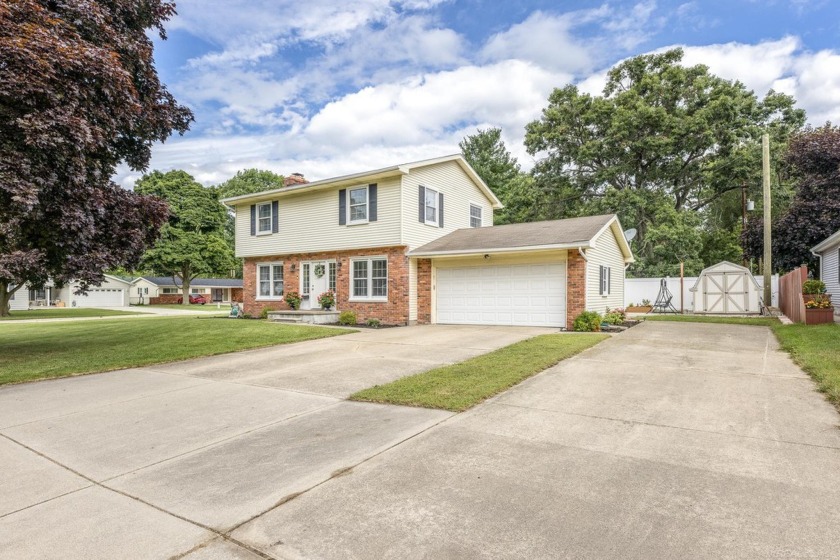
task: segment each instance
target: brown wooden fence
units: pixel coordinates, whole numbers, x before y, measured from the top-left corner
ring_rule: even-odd
[[[796,323],[805,323],[805,307],[802,295],[802,285],[807,280],[808,274],[808,270],[806,266],[802,266],[781,277],[779,283],[779,306],[783,313],[792,321]]]

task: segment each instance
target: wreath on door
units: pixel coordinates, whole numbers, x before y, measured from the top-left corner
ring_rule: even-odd
[[[325,267],[323,264],[319,264],[314,267],[314,273],[315,277],[320,279],[320,278],[324,276],[325,272]]]

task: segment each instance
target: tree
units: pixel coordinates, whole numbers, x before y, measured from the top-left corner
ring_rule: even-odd
[[[664,257],[675,263],[681,258],[699,262],[701,246],[672,235],[657,236],[657,243],[647,243],[646,238],[659,224],[656,216],[662,216],[661,204],[666,201],[677,214],[692,212],[704,219],[709,206],[747,182],[757,184],[760,171],[760,134],[769,130],[777,147],[783,146],[788,136],[804,124],[804,112],[795,108],[792,97],[770,91],[762,101],[738,82],[731,82],[710,74],[706,66],[682,67],[683,51],[676,49],[660,54],[638,56],[611,69],[602,96],[589,96],[570,86],[554,90],[540,119],[527,124],[525,144],[529,154],[543,156],[534,167],[535,178],[542,191],[563,193],[555,199],[565,202],[567,216],[600,211],[616,211],[625,226],[638,228],[639,234],[634,246],[638,262],[634,270],[654,269]],[[673,214],[675,228],[681,229],[693,219]],[[615,193],[628,193],[616,198]]]
[[[10,295],[27,283],[39,288],[51,277],[58,285],[78,279],[81,293],[102,282],[104,269],[135,265],[166,219],[166,205],[161,200],[123,190],[110,180],[121,161],[137,171],[146,167],[153,141],[164,141],[173,131],[186,132],[193,117],[189,110],[180,106],[159,81],[153,62],[153,44],[146,31],[156,31],[165,39],[163,24],[175,13],[173,4],[160,0],[113,0],[106,2],[15,0],[0,4],[0,224],[0,315],[7,315]]]
[[[810,253],[811,248],[840,229],[840,127],[834,127],[829,123],[818,129],[809,128],[792,138],[785,159],[797,179],[794,197],[786,211],[777,216],[772,225],[772,264],[775,272],[786,272],[805,263],[815,270],[819,261]],[[741,238],[746,256],[757,259],[763,257],[763,221],[759,215],[750,220]]]
[[[251,168],[244,170],[238,171],[235,176],[220,184],[215,187],[220,199],[238,196],[282,188],[283,186],[284,177],[271,171]]]
[[[232,249],[226,239],[225,230],[228,218],[225,208],[219,201],[215,190],[204,187],[186,172],[178,170],[165,173],[155,171],[142,177],[135,186],[135,192],[162,198],[168,202],[170,210],[168,222],[162,227],[160,240],[143,256],[142,265],[162,276],[171,276],[177,284],[180,277],[184,305],[189,305],[190,284],[196,277],[204,275],[227,275],[235,265]]]
[[[523,174],[515,157],[510,154],[501,138],[501,128],[491,128],[485,130],[479,129],[476,134],[466,136],[459,144],[462,154],[466,160],[493,192],[507,207],[511,190],[515,187],[514,183],[521,180]],[[499,224],[512,223],[506,207],[494,214],[494,223]]]

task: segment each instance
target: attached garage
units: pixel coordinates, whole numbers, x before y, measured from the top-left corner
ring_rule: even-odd
[[[556,327],[570,329],[575,316],[587,309],[603,313],[606,307],[619,307],[623,298],[624,269],[634,259],[615,215],[605,215],[543,222],[460,229],[410,252],[410,320],[420,323]]]
[[[756,314],[761,312],[761,288],[751,273],[747,268],[727,261],[724,261],[703,270],[691,291],[694,292],[694,313],[723,314]]]
[[[436,275],[436,317],[438,323],[454,324],[518,325],[525,326],[551,326],[564,327],[566,323],[566,271],[565,262],[536,264],[510,264],[461,267],[438,267]]]
[[[72,295],[72,305],[75,307],[120,307],[124,306],[125,296],[125,289],[115,288],[91,288],[86,295]]]

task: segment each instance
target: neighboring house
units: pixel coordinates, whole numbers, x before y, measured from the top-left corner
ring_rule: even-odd
[[[817,245],[811,251],[813,255],[820,257],[820,279],[825,283],[827,291],[832,295],[832,301],[834,305],[835,314],[840,315],[840,230],[839,230]]]
[[[599,311],[622,305],[624,269],[634,259],[615,215],[493,227],[493,210],[503,206],[461,155],[453,155],[309,183],[296,182],[280,189],[226,199],[222,202],[236,211],[236,256],[244,258],[244,311],[256,316],[264,309],[288,309],[282,295],[293,290],[302,294],[302,309],[318,309],[318,294],[335,291],[338,310],[354,310],[359,321],[374,318],[388,324],[427,323],[570,326],[575,316],[585,309]]]
[[[132,283],[130,300],[131,304],[173,303],[182,296],[182,284],[180,278],[164,277],[144,277],[136,278]],[[190,293],[194,295],[202,295],[210,302],[216,302],[228,304],[232,302],[241,302],[243,281],[238,279],[197,278],[190,283]],[[151,298],[155,298],[154,303]]]
[[[51,280],[41,289],[32,289],[27,286],[17,291],[12,297],[10,304],[10,310],[23,310],[50,306],[65,307],[125,307],[129,305],[128,295],[131,282],[106,274],[101,286],[90,286],[87,295],[78,295],[74,294],[79,285],[76,281],[58,289]]]

